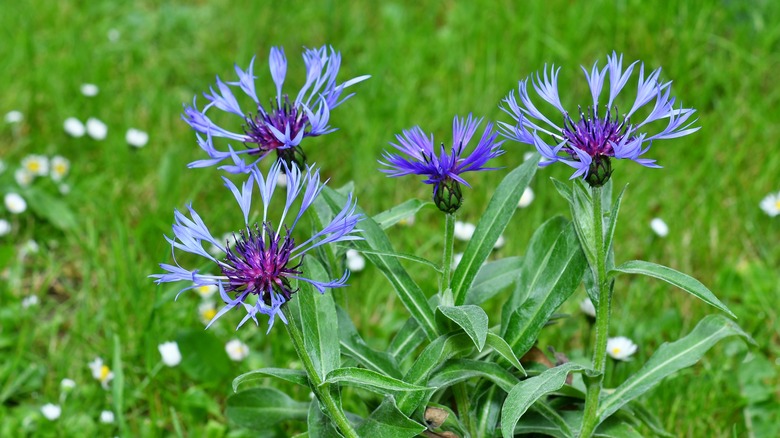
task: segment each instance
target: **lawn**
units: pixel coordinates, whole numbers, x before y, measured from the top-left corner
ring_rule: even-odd
[[[343,54],[340,80],[370,73],[371,79],[354,87],[355,96],[332,113],[331,124],[339,131],[307,142],[308,161],[318,163],[333,188],[354,181],[359,204],[373,215],[411,198],[429,200],[431,189],[412,178],[389,179],[377,171],[381,152],[400,130],[417,125],[446,141],[453,115],[473,113],[489,120],[510,121],[497,104],[522,79],[549,64],[560,65],[564,104],[571,108],[590,99],[580,67],[603,61],[614,50],[653,69],[660,66],[682,103],[697,109],[699,132],[681,139],[657,142],[649,153],[664,169],[648,169],[626,161],[615,164],[614,186],[628,185],[614,242],[618,260],[643,259],[674,267],[701,280],[732,309],[758,346],[728,340],[707,353],[703,361],[667,380],[643,399],[675,436],[777,436],[780,419],[780,322],[776,303],[780,294],[780,217],[771,218],[758,207],[763,196],[780,190],[780,86],[780,3],[765,0],[665,2],[613,1],[275,2],[25,1],[0,6],[0,115],[16,109],[24,115],[19,123],[0,123],[0,157],[8,168],[0,176],[0,195],[17,190],[12,173],[30,153],[69,158],[68,194],[61,194],[49,178],[38,178],[31,187],[49,196],[21,216],[0,212],[13,229],[0,239],[0,436],[257,436],[230,424],[224,414],[233,377],[258,367],[300,367],[283,329],[247,326],[233,331],[241,316],[227,315],[205,333],[198,314],[199,298],[190,292],[173,301],[177,287],[156,286],[147,275],[159,272],[158,262],[170,262],[170,248],[162,236],[170,233],[174,210],[190,202],[223,231],[235,230],[235,201],[226,197],[215,169],[187,169],[186,164],[204,157],[190,128],[179,118],[183,105],[213,84],[215,75],[232,80],[234,62],[245,68],[255,54],[260,96],[274,96],[266,61],[271,46],[285,46],[292,83],[305,76],[299,48],[331,45]],[[638,368],[662,344],[690,331],[702,316],[717,311],[657,280],[621,279],[615,289],[613,332],[633,339],[640,347],[633,361],[616,365],[614,383]],[[409,316],[380,272],[371,265],[351,277],[350,287],[336,293],[365,339],[382,348]],[[570,213],[548,178],[567,179],[570,169],[554,166],[539,171],[531,185],[536,199],[513,217],[496,258],[522,254],[534,229],[551,216]],[[414,226],[388,229],[396,250],[438,260],[443,218],[432,205],[418,213]],[[471,176],[459,220],[478,222],[496,184],[532,149],[507,141],[498,171]],[[578,307],[585,291],[580,291],[562,309],[571,315],[545,331],[539,343],[578,358],[586,354],[588,326]],[[68,117],[100,119],[108,128],[105,140],[69,136],[62,127]],[[249,345],[250,356],[239,363],[195,353],[237,338]],[[161,366],[158,344],[177,339],[186,359],[180,367]],[[98,356],[105,360],[115,375],[109,391],[102,388],[87,365]],[[436,290],[436,279],[422,266],[409,264],[424,290]],[[129,147],[124,135],[132,127],[149,133],[148,145]],[[46,403],[61,404],[62,414],[54,423],[39,412]],[[667,237],[657,237],[648,224],[657,216],[670,226]],[[302,431],[305,423],[288,423],[268,432],[269,436]],[[489,303],[492,324],[500,320],[501,296]],[[92,97],[81,94],[82,83],[97,84],[100,92]],[[98,421],[102,410],[115,412],[113,424]],[[280,385],[299,401],[309,395]],[[74,389],[62,391],[62,379],[75,380]],[[36,296],[39,304],[23,307],[23,299]],[[23,249],[31,239],[38,243],[38,252]]]

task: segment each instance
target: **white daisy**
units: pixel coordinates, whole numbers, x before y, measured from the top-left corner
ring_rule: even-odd
[[[668,225],[660,218],[655,218],[651,220],[650,225],[651,229],[660,237],[665,237],[668,235],[669,231]]]
[[[592,301],[588,296],[580,303],[580,310],[586,315],[595,319],[596,315],[596,310],[594,305]]]
[[[139,148],[144,147],[148,142],[149,138],[148,133],[134,128],[132,128],[127,131],[125,138],[127,143],[132,146]]]
[[[10,213],[15,214],[19,214],[23,212],[27,209],[27,205],[25,200],[17,193],[9,193],[4,196],[4,201],[6,208]]]
[[[411,226],[415,224],[415,215],[411,215],[404,218],[399,221],[400,226],[401,225],[406,226]]]
[[[205,325],[209,324],[214,317],[216,316],[217,312],[216,306],[214,302],[215,301],[207,300],[200,303],[198,307],[198,312],[201,322]]]
[[[766,196],[760,203],[760,207],[765,213],[771,217],[776,217],[780,212],[780,192],[776,193],[771,193]]]
[[[34,179],[34,175],[29,172],[23,168],[18,168],[14,174],[14,178],[18,185],[22,187],[26,187],[30,185]]]
[[[11,229],[11,225],[8,221],[4,219],[0,219],[0,236],[4,236],[10,233]]]
[[[98,357],[88,364],[94,378],[100,382],[104,389],[108,389],[109,383],[114,379],[114,374],[107,365],[104,364],[102,359]]]
[[[81,121],[74,117],[70,117],[65,120],[63,125],[65,132],[73,137],[80,138],[86,133],[86,129],[84,125]]]
[[[70,168],[70,164],[69,160],[59,155],[55,156],[51,159],[51,165],[50,176],[52,180],[57,181],[61,181],[68,173]]]
[[[88,118],[86,125],[86,131],[89,136],[95,140],[103,140],[106,138],[108,129],[106,124],[100,120],[96,118]]]
[[[5,114],[4,119],[6,123],[11,124],[18,123],[22,121],[23,119],[23,115],[20,111],[14,110],[12,110]]]
[[[629,361],[631,356],[637,351],[637,345],[633,343],[633,341],[626,337],[620,336],[619,337],[609,338],[607,341],[607,352],[613,359],[624,361]]]
[[[353,249],[348,249],[346,253],[346,265],[349,270],[353,272],[359,272],[364,269],[366,264],[365,259],[359,252]]]
[[[529,187],[526,187],[523,192],[517,206],[519,208],[525,208],[529,206],[533,201],[535,197],[533,190]]]
[[[29,295],[22,300],[21,303],[22,308],[28,308],[39,304],[39,300],[37,296],[35,295]]]
[[[197,294],[203,299],[207,299],[214,295],[218,290],[218,286],[214,285],[203,285],[199,286],[195,286],[194,289]]]
[[[225,349],[230,359],[237,362],[244,360],[248,356],[249,352],[248,346],[244,343],[237,339],[234,339],[226,343]]]
[[[85,83],[81,85],[80,90],[83,95],[89,97],[93,97],[97,95],[99,91],[99,89],[97,85],[90,83]]]
[[[104,424],[113,424],[115,420],[115,416],[113,412],[109,410],[103,410],[100,415],[100,422]]]
[[[158,345],[158,350],[162,356],[162,360],[164,364],[170,367],[174,367],[180,364],[182,357],[177,343],[172,341],[173,342],[166,342],[162,344]]]
[[[44,176],[48,174],[49,170],[49,162],[46,156],[32,154],[25,157],[21,162],[22,168],[31,174],[35,176]]]
[[[498,249],[502,248],[505,244],[506,243],[505,238],[503,235],[500,235],[494,245],[494,249]]]
[[[61,407],[58,405],[47,403],[41,407],[41,412],[43,416],[47,419],[51,421],[55,421],[60,417],[61,413]]]
[[[63,391],[69,391],[75,388],[76,384],[74,380],[67,378],[61,379],[60,386]]]
[[[454,237],[459,240],[464,241],[469,241],[472,237],[474,233],[476,226],[470,223],[458,221],[456,221],[454,225]]]

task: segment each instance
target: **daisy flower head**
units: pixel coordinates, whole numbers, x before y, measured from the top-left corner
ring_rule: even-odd
[[[107,424],[113,424],[115,420],[115,415],[113,411],[107,410],[102,410],[99,418],[100,422],[100,423]]]
[[[49,403],[47,403],[41,407],[41,413],[46,419],[50,421],[54,421],[58,419],[61,415],[62,410],[61,406]]]
[[[224,82],[217,76],[215,86],[203,94],[208,102],[202,110],[198,108],[195,99],[191,107],[186,104],[181,118],[198,133],[198,144],[210,158],[189,163],[189,167],[205,167],[217,164],[227,159],[229,163],[219,168],[231,173],[250,173],[253,165],[273,152],[290,166],[294,161],[300,169],[304,167],[306,158],[300,145],[304,138],[320,136],[335,131],[329,124],[330,112],[354,94],[342,95],[345,89],[370,77],[360,76],[338,84],[336,79],[341,65],[341,54],[330,47],[323,46],[317,49],[305,49],[303,55],[306,71],[305,83],[295,95],[288,95],[282,91],[287,71],[287,59],[282,48],[272,46],[269,56],[269,71],[277,92],[266,105],[256,91],[253,57],[246,71],[235,65],[236,82]],[[216,110],[239,117],[243,125],[241,132],[218,125],[210,118]],[[223,138],[244,144],[244,149],[229,146],[227,151],[215,149],[213,138]],[[250,99],[249,110],[239,104],[236,95],[244,94]]]
[[[18,185],[22,187],[26,187],[30,185],[33,181],[35,176],[24,168],[18,168],[14,173],[14,178]]]
[[[158,350],[160,353],[162,358],[162,362],[169,367],[174,367],[180,364],[182,359],[182,356],[177,343],[173,341],[169,341],[158,345]]]
[[[764,197],[760,203],[760,207],[765,213],[771,217],[774,217],[780,214],[780,192],[775,193],[771,193]]]
[[[623,57],[614,53],[607,57],[607,65],[600,69],[596,62],[590,71],[582,67],[590,90],[592,101],[586,108],[580,107],[576,114],[571,114],[561,103],[557,82],[560,68],[545,68],[542,75],[537,74],[519,82],[517,97],[514,90],[502,101],[501,109],[512,117],[514,124],[499,122],[502,135],[509,139],[534,146],[542,157],[540,168],[560,161],[576,170],[571,178],[581,177],[592,186],[597,187],[607,183],[612,173],[611,159],[629,159],[643,166],[659,168],[654,159],[641,158],[650,148],[653,141],[681,137],[697,131],[699,127],[692,127],[696,120],[689,120],[696,110],[682,107],[671,94],[671,82],[660,81],[661,68],[654,70],[646,76],[644,65],[637,60],[623,69]],[[550,119],[537,108],[530,97],[529,81],[535,93],[559,114]],[[621,94],[631,94],[622,113],[618,110],[616,98]],[[637,88],[628,85],[634,72],[638,71]],[[560,124],[554,123],[555,119],[562,120]],[[609,93],[602,93],[607,88]]]
[[[15,193],[7,193],[4,198],[4,203],[6,208],[10,213],[15,214],[19,214],[24,212],[27,208],[27,204],[25,200],[19,194]]]
[[[51,160],[50,165],[51,163],[50,175],[51,179],[57,182],[61,181],[68,173],[70,168],[70,164],[69,160],[61,156],[54,156]]]
[[[619,337],[609,338],[607,342],[607,354],[614,359],[624,361],[629,361],[631,356],[637,351],[637,345],[630,339],[620,335]]]
[[[27,156],[22,160],[21,164],[23,169],[29,173],[34,176],[45,176],[49,171],[49,160],[44,155],[38,155],[32,154]]]
[[[104,364],[102,358],[98,357],[88,364],[94,378],[100,382],[104,389],[108,389],[110,382],[114,379],[114,374],[107,365]]]
[[[147,132],[135,128],[131,128],[126,131],[125,139],[128,144],[136,148],[142,148],[147,144],[149,140],[149,136]]]
[[[202,301],[198,306],[198,313],[201,321],[205,325],[209,324],[216,315],[217,311],[214,301],[210,300]]]
[[[391,143],[400,153],[384,152],[380,164],[388,168],[380,170],[393,178],[411,174],[426,176],[424,183],[433,185],[433,199],[438,208],[445,213],[454,213],[462,204],[461,184],[471,187],[461,176],[464,172],[495,170],[495,167],[485,167],[488,161],[504,153],[501,147],[503,141],[497,141],[497,134],[493,129],[493,123],[487,124],[479,141],[472,152],[466,157],[465,149],[483,119],[474,119],[470,113],[467,118],[453,117],[453,143],[448,153],[443,142],[437,154],[434,148],[433,134],[428,135],[418,126],[403,131],[402,135],[396,135],[397,143]]]
[[[12,228],[10,223],[8,220],[4,219],[0,219],[0,237],[4,236],[10,233]]]
[[[265,177],[257,168],[239,188],[224,177],[226,187],[231,191],[239,205],[243,218],[240,228],[232,235],[233,245],[217,240],[191,205],[187,207],[190,217],[176,210],[172,238],[166,237],[174,253],[174,265],[160,264],[165,273],[152,275],[158,284],[179,281],[190,282],[181,292],[203,285],[216,285],[220,296],[225,304],[212,319],[207,327],[232,308],[244,308],[247,314],[240,323],[239,327],[251,318],[258,325],[257,313],[269,316],[269,332],[277,315],[286,323],[280,309],[299,289],[295,286],[302,282],[309,283],[323,294],[327,288],[344,287],[349,275],[349,270],[339,279],[321,281],[307,277],[303,269],[303,259],[306,254],[325,244],[360,239],[356,225],[363,215],[355,213],[356,206],[350,195],[345,206],[330,222],[307,239],[299,239],[292,236],[302,216],[313,203],[324,187],[320,181],[319,172],[308,166],[303,173],[295,166],[289,167],[282,161],[276,161]],[[222,275],[200,274],[198,270],[181,267],[175,257],[175,249],[207,258]],[[269,206],[275,192],[278,174],[283,171],[288,175],[284,208],[270,210]],[[259,189],[262,209],[261,220],[253,223],[249,221],[254,186]],[[214,256],[204,248],[204,244],[217,246],[221,255]],[[281,211],[277,222],[269,216],[269,211]],[[292,205],[300,203],[296,214]]]
[[[244,343],[237,339],[233,339],[226,343],[225,348],[226,352],[231,360],[238,362],[244,360],[249,354],[249,350],[248,346]]]

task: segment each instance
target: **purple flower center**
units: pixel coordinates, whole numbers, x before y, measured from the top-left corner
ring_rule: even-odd
[[[257,116],[250,115],[246,117],[246,123],[244,130],[248,138],[245,143],[257,144],[256,148],[247,145],[248,149],[252,149],[251,154],[260,154],[275,150],[279,152],[278,148],[285,146],[284,142],[280,141],[270,128],[274,128],[284,134],[289,127],[290,134],[288,138],[294,138],[307,126],[308,118],[300,108],[296,108],[290,103],[289,98],[285,95],[281,104],[274,101],[270,102],[274,110],[269,113],[259,104]]]
[[[225,287],[226,292],[234,292],[238,295],[249,293],[258,295],[269,305],[271,301],[271,292],[275,291],[283,296],[288,301],[297,290],[292,290],[288,277],[301,274],[300,267],[303,259],[296,265],[287,267],[291,253],[296,246],[288,228],[285,235],[275,233],[272,228],[270,222],[263,222],[262,231],[256,223],[254,231],[249,228],[245,231],[240,231],[240,238],[233,237],[237,241],[233,248],[226,244],[227,252],[225,261],[222,265],[222,273],[229,278]]]
[[[579,122],[574,122],[567,112],[565,116],[562,134],[568,143],[562,149],[578,160],[573,148],[579,149],[585,152],[591,157],[604,156],[610,157],[615,155],[611,142],[618,143],[624,137],[630,123],[627,117],[619,121],[617,108],[614,108],[614,113],[607,109],[605,116],[601,119],[595,107],[587,107],[587,116],[583,113],[581,107],[579,112],[580,118]]]

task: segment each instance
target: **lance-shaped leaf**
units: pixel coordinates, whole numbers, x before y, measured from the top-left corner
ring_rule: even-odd
[[[481,351],[485,344],[488,331],[488,316],[481,307],[473,305],[466,305],[462,306],[439,306],[437,310],[460,327],[472,340],[479,351]]]
[[[580,185],[575,181],[572,188],[572,200],[570,205],[573,222],[582,248],[591,269],[595,271],[597,264],[597,249],[594,245],[595,237],[595,226],[593,220],[593,204],[590,194],[581,183]]]
[[[741,336],[752,341],[750,337],[734,322],[721,315],[709,315],[701,320],[691,333],[679,340],[671,343],[664,343],[653,355],[638,372],[633,375],[602,401],[597,413],[599,421],[603,421],[625,404],[646,392],[667,376],[683,368],[693,365],[718,341],[728,336]]]
[[[500,417],[501,408],[504,400],[505,393],[499,389],[496,385],[490,385],[488,389],[478,398],[476,414],[477,420],[477,436],[482,437],[486,437],[493,436]]]
[[[286,420],[305,420],[308,414],[309,403],[295,401],[282,392],[272,388],[262,387],[242,391],[227,398],[226,415],[232,422],[242,427],[258,430],[262,430]]]
[[[384,230],[401,221],[409,218],[413,216],[422,208],[433,203],[414,199],[410,199],[390,209],[373,216],[373,220],[378,224],[380,228]]]
[[[708,304],[719,309],[734,318],[736,317],[709,289],[700,282],[694,278],[670,268],[650,262],[635,260],[624,263],[610,271],[610,275],[615,275],[618,273],[623,273],[640,274],[656,278],[667,282],[693,295]]]
[[[330,372],[321,385],[337,383],[349,386],[357,387],[377,393],[386,395],[392,392],[425,392],[431,389],[427,387],[414,385],[370,370],[359,368],[350,367],[336,369]]]
[[[338,438],[343,437],[338,431],[331,420],[322,412],[318,400],[314,399],[310,404],[307,421],[308,431],[308,438]]]
[[[395,257],[366,253],[366,258],[372,263],[377,266],[390,282],[404,305],[410,313],[417,321],[423,331],[430,340],[435,339],[437,332],[433,309],[428,305],[426,297],[420,288],[413,280]],[[363,231],[362,235],[365,240],[354,241],[355,246],[359,249],[371,249],[386,253],[394,251],[388,238],[376,222],[367,217],[358,224]],[[324,186],[322,194],[333,211],[341,211],[348,198]],[[365,215],[364,211],[358,207],[357,212]]]
[[[396,359],[400,363],[426,339],[425,333],[414,318],[409,318],[390,343],[388,350]]]
[[[526,287],[528,295],[525,301],[510,317],[505,328],[505,333],[504,337],[517,355],[522,356],[532,347],[543,327],[563,302],[571,296],[582,280],[586,262],[572,226],[568,226],[558,237],[552,245],[547,257],[540,260],[535,272],[527,277],[521,277],[517,287]]]
[[[509,344],[501,337],[493,333],[488,333],[486,340],[488,346],[511,364],[525,376],[526,372]]]
[[[441,389],[462,381],[477,377],[487,378],[495,383],[506,392],[511,391],[514,386],[519,383],[519,379],[502,367],[495,363],[466,359],[455,359],[447,362],[432,374],[427,385]]]
[[[340,344],[344,354],[353,358],[361,365],[368,369],[382,373],[395,378],[401,378],[402,375],[398,367],[394,356],[388,353],[375,350],[369,347],[364,341],[358,333],[354,325],[344,309],[337,307],[338,324]]]
[[[474,281],[466,296],[466,304],[480,305],[491,298],[515,282],[519,276],[522,263],[522,257],[509,257],[486,263],[480,268]]]
[[[332,295],[328,293],[321,294],[313,286],[306,282],[299,282],[302,291],[297,294],[301,319],[302,330],[305,347],[313,362],[320,379],[324,379],[330,371],[340,366],[340,355],[338,329],[338,321]],[[314,257],[305,257],[304,262],[304,268],[308,275],[315,279],[325,279],[327,275],[321,264]]]
[[[360,437],[383,438],[409,438],[416,437],[426,429],[424,426],[410,419],[399,410],[396,405],[393,397],[387,396],[384,400],[358,427],[356,431]]]
[[[467,291],[471,286],[481,266],[485,261],[493,249],[496,242],[503,232],[512,216],[517,209],[517,204],[524,190],[528,186],[538,167],[539,156],[530,159],[510,172],[498,186],[474,232],[452,277],[451,286],[454,295],[455,305],[461,305],[465,303]]]
[[[289,382],[306,387],[309,387],[309,381],[305,371],[282,368],[261,368],[240,375],[233,380],[232,385],[233,391],[237,392],[239,386],[245,383],[262,379],[269,377],[274,377]]]
[[[501,415],[501,428],[504,438],[513,437],[515,426],[519,420],[532,404],[537,400],[544,396],[561,388],[565,383],[567,375],[571,372],[584,370],[584,366],[571,362],[549,369],[534,377],[522,381],[515,386],[509,393],[504,403]]]

